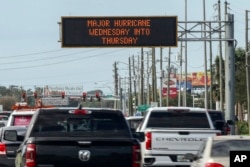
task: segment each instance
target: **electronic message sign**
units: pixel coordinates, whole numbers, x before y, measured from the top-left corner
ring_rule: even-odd
[[[61,29],[62,37],[61,41],[62,43],[62,47],[147,47],[166,46],[173,47],[177,46],[177,16],[170,17],[164,16],[154,16],[152,17],[61,17]]]

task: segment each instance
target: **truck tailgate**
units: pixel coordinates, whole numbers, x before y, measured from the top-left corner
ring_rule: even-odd
[[[78,139],[71,140],[60,138],[58,141],[58,138],[54,138],[46,139],[46,141],[40,140],[39,141],[39,137],[36,141],[37,157],[37,161],[38,167],[44,167],[42,166],[51,167],[70,167],[68,166],[76,167],[80,167],[85,166],[83,167],[112,166],[126,167],[132,165],[133,140],[129,139],[111,139],[107,140],[103,139],[92,139],[86,140],[86,137],[84,140]]]
[[[202,143],[206,140],[208,136],[214,136],[216,135],[216,131],[212,130],[178,130],[174,129],[176,130],[153,130],[151,131],[152,141],[152,154],[157,153],[157,154],[161,152],[164,153],[164,151],[168,151],[168,153],[171,153],[171,151],[175,152],[175,153],[179,151],[183,152],[184,150],[187,152],[193,152],[198,150]]]

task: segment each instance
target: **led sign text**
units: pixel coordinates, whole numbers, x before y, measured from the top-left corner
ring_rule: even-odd
[[[62,46],[65,47],[97,46],[105,46],[118,47],[125,46],[177,46],[177,33],[176,26],[177,22],[176,17],[132,17],[134,18],[126,17],[114,17],[110,18],[100,17],[96,18],[90,17],[91,18],[79,17],[74,18],[68,17],[62,17]]]

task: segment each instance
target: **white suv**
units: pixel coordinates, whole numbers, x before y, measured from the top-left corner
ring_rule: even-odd
[[[10,115],[6,126],[28,126],[32,117],[34,113],[37,109],[32,110],[28,109],[30,110],[25,109],[27,110],[17,110],[13,111],[11,115]]]
[[[27,105],[27,103],[18,103],[14,106],[16,106],[16,108],[10,115],[8,119],[8,121],[6,125],[7,126],[28,126],[34,113],[39,109],[37,108],[29,108]]]

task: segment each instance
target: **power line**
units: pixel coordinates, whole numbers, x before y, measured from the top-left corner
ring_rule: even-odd
[[[62,49],[58,50],[54,50],[48,51],[39,52],[24,54],[9,56],[1,56],[0,59],[8,59],[14,57],[12,58],[19,57],[23,57],[32,55],[36,55],[50,53],[61,51],[64,51]]]
[[[0,65],[9,64],[17,64],[30,62],[34,62],[44,60],[48,60],[48,58],[38,58],[40,59],[26,60],[22,61],[8,62],[4,63],[0,63]],[[50,61],[52,59],[55,59],[65,57],[79,54],[84,53],[90,52],[94,50],[89,50],[87,51],[79,52],[66,54],[64,55],[60,55],[52,57],[49,57]]]
[[[118,52],[124,49],[120,49],[120,50],[113,51],[100,54],[93,55],[89,56],[87,56],[80,58],[70,60],[66,60],[59,62],[52,63],[48,63],[40,65],[34,65],[22,67],[16,67],[4,68],[0,68],[1,71],[8,70],[24,69],[30,68],[34,68],[48,66],[59,64],[68,63],[81,60],[83,59],[96,57],[112,53]]]

